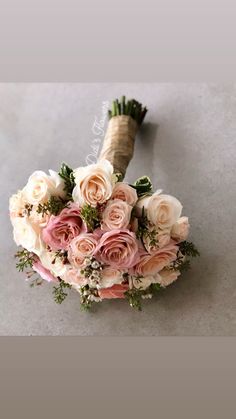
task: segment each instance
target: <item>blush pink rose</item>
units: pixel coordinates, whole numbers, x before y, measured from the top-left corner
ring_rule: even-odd
[[[57,250],[61,249],[63,250],[67,250],[70,243],[73,239],[81,233],[85,229],[83,223],[82,219],[80,215],[80,210],[77,204],[73,203],[67,208],[64,208],[59,215],[55,216],[52,215],[46,227],[42,231],[42,237],[44,242],[49,245],[52,250]]]
[[[171,244],[166,247],[157,251],[157,252],[151,255],[146,252],[140,255],[140,260],[134,267],[132,271],[138,275],[144,276],[153,275],[161,270],[170,263],[176,259],[177,255],[178,247],[175,245]]]
[[[36,260],[33,264],[33,270],[39,274],[43,280],[45,280],[49,282],[58,282],[58,279],[53,275],[52,275],[50,271],[44,267],[40,261],[41,260]]]
[[[181,216],[173,226],[171,230],[171,237],[175,240],[179,242],[179,241],[183,241],[187,239],[189,233],[190,225],[188,219],[188,217],[184,216],[182,218]]]
[[[132,210],[132,206],[131,206],[122,200],[118,199],[113,199],[115,200],[110,200],[107,204],[102,214],[102,229],[105,230],[126,229],[129,226],[130,222],[131,214]]]
[[[128,284],[116,284],[109,288],[99,289],[98,292],[100,298],[104,299],[108,299],[125,298],[125,293],[129,288]]]
[[[136,190],[127,184],[122,182],[117,182],[114,187],[113,189],[112,196],[113,199],[119,199],[124,201],[128,204],[132,206],[134,206],[136,203],[138,199],[137,193]]]
[[[143,239],[144,244],[145,248],[148,252],[148,253],[153,254],[157,252],[160,249],[167,246],[170,242],[171,238],[170,239],[170,234],[169,230],[160,230],[156,231],[156,234],[153,235],[155,239],[155,242],[153,242],[152,237],[148,236],[144,236]],[[155,228],[150,228],[150,231],[154,231],[155,232]]]
[[[81,233],[81,234],[73,239],[70,243],[68,249],[68,259],[72,265],[78,268],[83,266],[84,261],[85,257],[87,257],[91,256],[95,253],[98,243],[98,235],[97,235],[93,233]]]
[[[137,240],[135,234],[128,230],[124,229],[122,230],[115,230],[110,232],[106,232],[101,238],[97,250],[96,257],[102,262],[114,268],[130,268],[136,264],[139,260],[139,245]]]
[[[63,281],[72,285],[85,286],[88,282],[87,278],[81,276],[79,270],[73,268],[69,268],[63,276]]]

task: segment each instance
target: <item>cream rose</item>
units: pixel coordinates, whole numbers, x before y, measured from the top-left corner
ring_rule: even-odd
[[[17,217],[12,220],[13,230],[13,236],[15,241],[18,246],[20,245],[29,251],[34,253],[38,255],[40,255],[41,251],[42,251],[43,247],[40,236],[40,230],[36,228],[30,222],[28,218],[24,217]]]
[[[188,219],[188,217],[184,216],[182,218],[181,216],[173,226],[171,230],[171,237],[175,240],[179,241],[183,241],[187,239],[189,232],[190,227]]]
[[[110,200],[107,204],[102,214],[102,229],[105,230],[123,229],[128,227],[130,223],[131,214],[132,210],[132,206],[128,204],[124,201],[119,199],[113,199],[115,200]]]
[[[79,168],[74,171],[75,181],[76,186],[75,187],[72,194],[73,200],[81,205],[88,204],[94,207],[98,204],[102,204],[106,202],[111,196],[113,187],[113,179],[112,175],[113,171],[113,168],[109,161],[103,160],[96,164],[94,164],[84,167]]]
[[[10,218],[12,219],[16,217],[22,217],[24,213],[25,209],[26,202],[25,197],[22,191],[20,189],[17,193],[12,195],[9,200],[9,206]]]
[[[154,275],[156,276],[148,275],[150,276],[140,277],[132,277],[130,281],[130,288],[134,288],[138,289],[143,290],[147,289],[152,283],[159,283],[160,280],[159,275],[159,274]]]
[[[56,253],[52,251],[50,252],[46,250],[42,251],[42,252],[39,257],[41,262],[43,266],[51,272],[55,277],[59,277],[62,278],[62,277],[65,273],[67,269],[66,265],[64,264],[60,258],[56,256]]]
[[[27,202],[34,205],[38,205],[39,203],[43,203],[47,201],[52,196],[59,196],[63,198],[65,196],[65,192],[63,190],[64,186],[64,182],[56,172],[49,170],[50,175],[48,175],[42,171],[36,171],[30,176],[26,185],[23,190],[24,195]]]
[[[167,269],[162,269],[164,270],[160,271],[158,276],[157,281],[162,287],[165,287],[169,285],[175,281],[176,281],[178,277],[181,274],[179,273],[181,272]]]
[[[132,206],[134,206],[137,201],[138,198],[136,190],[132,187],[125,183],[121,182],[117,182],[114,187],[112,194],[112,198],[115,199],[119,199],[124,201],[128,204]]]
[[[147,196],[139,200],[136,205],[138,212],[140,213],[143,207],[146,211],[147,217],[150,222],[154,225],[164,230],[164,229],[172,227],[176,222],[180,216],[182,211],[182,206],[180,202],[174,197],[169,195],[155,193],[151,196]]]
[[[114,285],[115,284],[121,284],[123,280],[122,271],[119,270],[115,268],[109,267],[104,267],[101,273],[101,278],[99,284],[99,288],[108,288]]]

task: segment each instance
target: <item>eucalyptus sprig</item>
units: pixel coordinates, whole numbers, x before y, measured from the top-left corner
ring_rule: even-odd
[[[25,249],[23,249],[16,252],[15,257],[16,259],[17,257],[18,261],[16,264],[16,268],[17,268],[19,272],[23,272],[24,270],[28,268],[32,268],[35,259],[35,255],[31,252]]]
[[[108,112],[108,118],[110,119],[113,117],[123,115],[127,115],[131,117],[140,125],[141,125],[144,119],[147,112],[147,108],[145,107],[135,99],[131,99],[126,101],[126,97],[122,96],[120,100],[116,99],[112,102],[112,107]]]

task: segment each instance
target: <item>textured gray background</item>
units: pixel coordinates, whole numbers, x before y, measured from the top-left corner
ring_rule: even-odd
[[[236,335],[236,292],[235,288],[236,264],[235,260],[236,238],[235,216],[236,200],[236,170],[235,166],[236,150],[236,84],[223,85],[217,84],[0,84],[0,150],[2,159],[1,168],[1,250],[0,335],[175,335]],[[132,310],[124,301],[106,302],[97,305],[93,313],[84,313],[80,311],[78,295],[73,291],[61,306],[55,305],[51,293],[51,285],[45,284],[32,290],[24,280],[24,276],[15,270],[13,255],[16,249],[13,240],[7,213],[9,196],[24,185],[31,172],[37,169],[46,170],[50,168],[57,170],[62,160],[74,167],[85,164],[85,158],[91,151],[91,143],[96,136],[92,133],[93,120],[102,116],[102,102],[124,94],[142,101],[149,109],[144,127],[136,142],[135,156],[126,175],[129,182],[146,173],[151,177],[156,188],[163,188],[166,192],[177,196],[184,205],[184,214],[189,215],[192,226],[191,236],[201,252],[201,258],[192,263],[192,270],[182,276],[180,280],[156,298],[144,304],[144,310],[140,313]]]

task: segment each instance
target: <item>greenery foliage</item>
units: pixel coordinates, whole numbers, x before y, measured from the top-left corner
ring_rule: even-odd
[[[16,257],[18,260],[17,264],[16,262],[16,267],[19,272],[23,272],[24,270],[28,268],[32,268],[34,262],[35,256],[33,253],[25,249],[21,249],[23,250],[19,250],[15,255],[15,259]]]
[[[58,215],[61,211],[63,209],[68,206],[68,202],[66,202],[59,197],[54,197],[52,196],[47,202],[43,204],[39,204],[37,208],[37,213],[42,214],[43,217],[46,214]]]
[[[87,226],[89,230],[93,231],[96,228],[100,226],[100,221],[99,212],[97,208],[95,208],[88,204],[86,204],[82,207],[81,212],[81,216]]]
[[[157,235],[157,231],[154,229],[150,230],[149,226],[148,225],[148,219],[145,213],[145,210],[143,206],[142,210],[142,214],[140,218],[138,220],[138,228],[136,234],[137,238],[143,241],[145,239],[149,239],[150,241],[150,245],[153,246],[157,246],[158,242]]]
[[[64,181],[65,185],[64,189],[67,194],[67,198],[70,199],[72,198],[72,192],[75,186],[75,177],[74,179],[73,169],[69,167],[66,163],[62,163],[61,168],[58,174]]]
[[[194,257],[200,256],[200,254],[196,247],[192,242],[184,241],[180,243],[179,248],[180,252],[185,256],[189,256]]]
[[[60,280],[59,285],[53,287],[53,291],[54,301],[59,304],[60,304],[64,301],[68,294],[65,291],[65,289],[71,288],[71,285],[67,283],[62,280]]]

